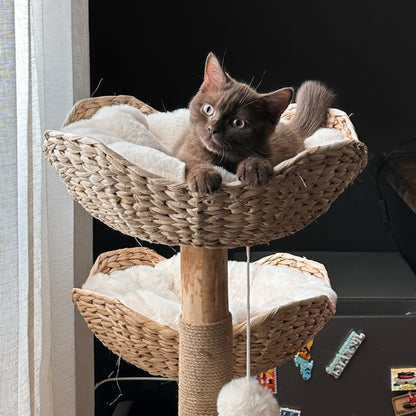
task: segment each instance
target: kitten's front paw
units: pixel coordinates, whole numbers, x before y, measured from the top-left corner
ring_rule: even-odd
[[[273,165],[269,160],[255,157],[250,157],[240,162],[238,166],[236,174],[239,180],[244,184],[255,187],[267,184],[270,180],[272,176],[273,172]]]
[[[222,178],[219,172],[210,165],[199,165],[194,167],[188,172],[187,177],[187,183],[191,190],[203,194],[208,194],[213,192],[219,189],[222,182]]]

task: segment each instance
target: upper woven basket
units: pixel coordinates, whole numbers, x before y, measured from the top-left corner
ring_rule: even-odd
[[[97,140],[89,137],[74,137],[65,132],[49,131],[45,133],[44,152],[66,185],[70,194],[93,216],[112,228],[128,235],[151,242],[169,245],[188,245],[211,248],[231,248],[261,244],[289,235],[303,228],[327,211],[331,204],[365,167],[367,160],[367,147],[358,140],[354,128],[347,115],[341,111],[332,108],[328,113],[325,127],[336,129],[342,132],[348,140],[306,150],[275,167],[273,178],[267,185],[253,188],[237,182],[222,185],[219,190],[208,196],[203,196],[191,191],[186,184],[159,177],[147,177],[142,170]],[[157,111],[132,96],[105,96],[81,100],[75,104],[63,125],[91,117],[99,108],[106,105],[129,104],[147,114]],[[292,105],[281,117],[290,120],[297,108]]]

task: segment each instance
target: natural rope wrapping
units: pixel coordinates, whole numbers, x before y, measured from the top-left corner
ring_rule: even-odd
[[[222,387],[232,379],[232,367],[229,363],[233,361],[232,348],[232,320],[231,315],[226,320],[211,324],[197,325],[180,321],[179,354],[179,415],[184,416],[217,416],[217,410],[216,406],[218,394]]]

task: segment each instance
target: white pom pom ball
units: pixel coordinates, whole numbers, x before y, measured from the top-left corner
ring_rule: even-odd
[[[217,409],[220,416],[253,416],[257,415],[266,416],[280,416],[280,409],[277,401],[270,390],[261,386],[255,378],[248,380],[245,378],[238,378],[224,385],[219,394],[217,401]]]

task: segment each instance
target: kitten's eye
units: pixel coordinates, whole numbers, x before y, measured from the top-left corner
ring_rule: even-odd
[[[210,104],[207,103],[202,106],[202,110],[205,114],[209,116],[213,115],[214,111],[214,107]]]
[[[232,125],[236,128],[240,129],[244,127],[245,125],[245,124],[244,120],[237,118],[232,121]]]

